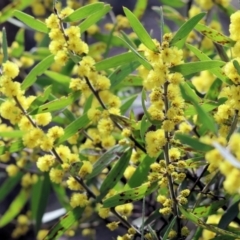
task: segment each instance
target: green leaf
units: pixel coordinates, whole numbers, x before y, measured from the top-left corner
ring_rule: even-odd
[[[49,68],[49,67],[54,61],[54,55],[50,55],[44,59],[35,66],[30,72],[24,80],[21,85],[22,90],[26,90],[29,87],[36,81],[37,77],[38,76],[40,75]]]
[[[9,177],[2,183],[1,182],[0,193],[0,202],[4,200],[6,197],[12,190],[20,181],[24,173],[22,172],[18,172],[15,176]]]
[[[117,160],[117,162],[113,167],[111,170],[107,175],[100,188],[100,194],[97,198],[97,201],[101,201],[106,195],[110,189],[112,189],[121,178],[123,175],[123,174],[129,163],[132,151],[132,149],[128,149],[121,157],[121,158]]]
[[[14,11],[17,10],[15,9],[22,10],[29,6],[32,2],[32,0],[17,0],[13,1],[1,10],[0,23],[6,22],[6,21],[14,15]]]
[[[140,62],[138,61],[134,61],[129,63],[128,63],[119,67],[111,74],[110,74],[109,78],[111,82],[111,86],[110,88],[111,90],[115,88],[117,86],[122,82],[124,82],[124,79],[131,73],[136,70],[136,68],[140,66]]]
[[[64,22],[76,22],[83,19],[96,12],[103,9],[104,7],[104,3],[97,2],[95,3],[86,5],[81,7],[77,9],[72,13],[68,16],[63,19]]]
[[[183,76],[187,76],[188,75],[206,70],[207,70],[220,67],[224,65],[225,63],[225,62],[214,60],[210,60],[212,61],[203,61],[187,63],[182,64],[171,67],[170,70],[172,72],[180,72]]]
[[[18,58],[22,56],[25,48],[25,30],[23,29],[19,29],[19,31],[17,33],[15,38],[15,42],[19,43],[18,44],[18,47],[12,49],[11,54],[14,57]]]
[[[128,190],[124,191],[106,199],[107,200],[103,201],[103,207],[108,208],[114,207],[120,205],[132,202],[137,201],[150,194],[157,189],[157,182],[152,183],[148,182],[147,182],[138,187]]]
[[[58,184],[51,182],[52,187],[55,193],[58,200],[62,207],[63,207],[67,210],[70,210],[71,208],[69,204],[69,200],[67,196],[66,189],[62,186],[59,184]]]
[[[5,226],[13,220],[21,211],[27,202],[29,197],[29,191],[23,188],[16,197],[11,203],[9,207],[1,217],[0,220],[0,228],[4,227]]]
[[[193,90],[189,88],[189,87],[186,83],[180,85],[180,88],[182,96],[185,100],[193,104],[195,108],[198,115],[198,119],[200,122],[204,127],[204,128],[209,130],[212,132],[216,133],[217,131],[216,125],[214,120],[212,116],[206,113],[196,100],[193,96],[193,94],[192,96]]]
[[[39,20],[38,20],[31,16],[23,12],[16,10],[14,12],[14,16],[24,23],[29,27],[37,31],[45,33],[48,33],[49,31],[45,23]]]
[[[194,102],[199,102],[199,98],[193,89],[189,86],[188,82],[185,82],[181,84],[182,88],[183,88],[182,93],[183,98],[187,101],[191,103],[193,102],[196,103]]]
[[[186,43],[186,45],[189,49],[189,50],[193,52],[198,59],[202,61],[207,61],[212,59],[210,58],[205,54],[197,48],[191,45]],[[227,80],[227,77],[223,74],[221,69],[219,66],[218,68],[208,69],[208,71],[215,75],[217,77],[224,82],[228,81]]]
[[[207,217],[214,214],[220,209],[221,209],[221,207],[225,205],[228,202],[225,200],[221,200],[219,201],[213,202],[209,205],[205,205],[198,207],[195,208],[192,212],[196,217],[200,218]],[[190,208],[189,211],[191,211]]]
[[[85,103],[84,104],[84,108],[83,113],[87,113],[90,108],[91,108],[94,97],[94,96],[92,93],[87,99]]]
[[[218,224],[218,227],[222,229],[226,229],[233,220],[234,222],[234,218],[237,217],[240,211],[239,208],[240,200],[239,200],[234,203],[226,210],[225,211],[220,220]]]
[[[203,152],[206,152],[211,150],[215,148],[211,146],[201,142],[196,138],[190,137],[192,136],[177,133],[175,136],[176,139],[179,139],[182,144],[185,144],[191,147],[195,150]]]
[[[219,102],[208,102],[204,103],[201,105],[202,109],[206,112],[209,112],[217,108],[217,107],[225,102],[226,102],[227,98],[221,98],[217,101]],[[197,114],[196,110],[194,106],[189,106],[184,112],[186,117],[187,116],[192,116],[196,114]]]
[[[166,0],[161,0],[162,4],[171,6],[172,7],[176,8],[180,8],[184,6],[185,4],[185,2],[181,0],[170,0],[172,1]]]
[[[92,14],[87,18],[79,25],[81,32],[82,34],[85,31],[91,26],[96,23],[104,17],[102,16],[104,16],[111,10],[111,6],[109,4],[105,4],[103,9],[100,10]]]
[[[224,35],[216,30],[213,29],[205,25],[201,24],[197,24],[195,27],[195,29],[205,36],[211,39],[212,41],[217,43],[218,44],[229,47],[233,47],[235,43],[232,39]]]
[[[179,208],[183,215],[189,220],[196,224],[196,225],[208,230],[216,233],[219,234],[227,236],[236,238],[240,238],[240,235],[238,235],[232,232],[226,231],[217,227],[216,227],[213,225],[205,223],[204,221],[199,218],[197,218],[194,214],[190,212],[185,210],[182,206],[179,206]]]
[[[169,224],[167,229],[166,232],[165,232],[163,237],[162,240],[167,240],[168,238],[169,232],[172,230],[175,223],[177,219],[177,216],[175,216],[172,220],[170,224]]]
[[[59,144],[65,141],[79,131],[83,128],[84,128],[88,125],[90,121],[87,116],[87,114],[84,114],[72,122],[66,127],[64,131],[64,135],[58,139],[57,144]]]
[[[142,140],[145,141],[145,134],[146,132],[152,124],[153,123],[149,122],[145,114],[144,114],[141,120],[140,131],[140,135]]]
[[[205,96],[205,99],[214,100],[216,100],[218,98],[220,90],[222,86],[222,82],[218,77],[213,83]]]
[[[97,70],[99,71],[108,69],[118,67],[118,66],[126,64],[126,62],[130,62],[136,60],[136,55],[132,52],[127,52],[108,58],[107,58],[101,61],[96,63],[95,65],[96,69]]]
[[[156,52],[158,52],[158,50],[153,41],[151,37],[141,23],[137,18],[130,10],[125,7],[123,7],[124,12],[129,21],[130,24],[136,34],[141,42],[148,48],[153,51]]]
[[[43,93],[41,94],[33,101],[28,109],[28,112],[30,112],[34,110],[35,109],[36,109],[48,100],[49,100],[50,95],[52,91],[52,86],[49,86],[45,88]]]
[[[6,131],[0,132],[0,137],[15,138],[19,138],[23,136],[24,135],[24,131],[18,130],[13,130],[9,131]]]
[[[146,0],[137,0],[137,1],[134,8],[133,13],[139,20],[143,15],[147,7],[148,3],[148,1]]]
[[[96,176],[100,173],[101,173],[104,168],[105,168],[115,160],[118,160],[121,156],[122,155],[126,148],[126,146],[118,145],[116,145],[107,151],[95,162],[93,166],[93,170],[92,173],[88,174],[86,177],[87,181],[88,180]]]
[[[92,36],[97,40],[105,43],[110,46],[120,47],[124,47],[126,48],[125,44],[122,41],[119,37],[112,35],[111,40],[110,42],[109,39],[109,34],[108,34],[97,33]]]
[[[44,175],[40,177],[39,178],[38,180],[33,186],[31,194],[31,216],[35,224],[34,226],[35,230],[36,234],[37,233],[41,226],[42,218],[46,208],[47,207],[48,199],[50,193],[50,189],[51,183],[49,177],[49,173],[44,173]]]
[[[48,71],[46,71],[43,73],[52,79],[57,83],[63,85],[63,86],[68,88],[70,83],[71,79],[70,77],[57,72],[46,70]]]
[[[139,186],[146,181],[149,174],[150,166],[150,165],[156,161],[156,158],[152,158],[147,155],[146,155],[137,168],[133,174],[124,187],[124,190],[128,190],[132,188],[138,187]]]
[[[140,76],[134,75],[128,75],[127,77],[123,79],[119,86],[119,87],[123,87],[130,86],[130,87],[137,86],[142,86],[143,80]]]
[[[203,156],[199,156],[201,157],[196,157],[188,159],[185,161],[187,165],[187,168],[198,168],[198,167],[207,165],[206,161],[204,159],[206,158]]]
[[[64,233],[65,232],[80,219],[85,208],[83,208],[77,207],[65,214],[50,230],[47,235],[43,240],[55,240],[60,238]]]
[[[200,13],[190,19],[181,26],[180,28],[176,33],[170,42],[170,45],[173,46],[177,46],[177,42],[178,44],[180,41],[180,45],[178,45],[178,46],[180,49],[183,45],[189,33],[193,30],[196,25],[206,14],[207,13]]]
[[[80,95],[80,92],[73,92],[71,95],[70,93],[68,97],[61,97],[58,99],[56,99],[40,106],[28,114],[33,115],[41,113],[52,112],[60,110],[70,105],[78,99]]]
[[[240,66],[237,60],[233,60],[233,62],[232,62],[239,75],[240,75]]]
[[[8,151],[8,152],[13,153],[17,152],[23,149],[24,147],[25,149],[25,147],[22,142],[22,140],[17,140],[19,141],[12,142],[10,146],[1,146],[0,149],[0,155],[1,155]]]
[[[132,105],[134,101],[135,101],[138,96],[138,94],[134,94],[136,95],[131,96],[128,98],[126,100],[122,106],[120,107],[120,111],[123,116]]]
[[[72,176],[78,176],[79,171],[83,164],[83,162],[81,161],[77,162],[75,162],[71,164],[69,171]]]
[[[3,58],[3,63],[5,63],[8,59],[8,47],[7,36],[5,27],[3,27],[2,32],[2,42]]]
[[[146,68],[149,70],[153,69],[152,68],[151,64],[136,50],[134,45],[127,35],[122,31],[121,33],[122,33],[123,38],[122,40],[135,55],[136,56],[138,61]]]

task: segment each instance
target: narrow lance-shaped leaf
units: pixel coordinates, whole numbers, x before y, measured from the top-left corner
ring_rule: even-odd
[[[141,23],[133,13],[128,9],[124,7],[123,8],[124,12],[126,15],[126,16],[128,19],[131,26],[138,37],[139,39],[146,47],[155,52],[159,51],[158,50],[150,35],[148,34],[146,30]]]
[[[120,158],[121,154],[125,151],[126,147],[127,146],[117,145],[116,145],[103,154],[94,164],[92,173],[88,174],[86,177],[87,181],[88,180],[96,176],[100,173],[101,173],[103,169],[107,167],[109,164],[115,160]]]
[[[31,28],[37,31],[45,33],[49,33],[47,32],[49,31],[45,23],[39,20],[38,20],[31,16],[23,12],[16,10],[14,12],[14,16]]]
[[[1,146],[0,147],[0,155],[4,154],[4,153],[8,152],[12,153],[17,152],[21,150],[25,147],[23,144],[22,140],[17,140],[19,141],[12,142],[10,146],[5,146],[7,145]]]
[[[80,219],[84,210],[84,208],[76,207],[78,208],[75,208],[71,211],[70,211],[61,218],[50,230],[47,235],[43,240],[54,240],[58,239],[72,226]]]
[[[205,25],[201,24],[198,23],[195,27],[195,29],[201,33],[205,36],[209,38],[213,41],[217,43],[218,44],[225,46],[230,47],[234,46],[235,42],[230,38],[224,35],[218,31],[209,27]]]
[[[209,205],[205,205],[201,206],[195,208],[192,213],[197,217],[202,218],[202,217],[206,217],[216,213],[220,208],[221,210],[221,207],[227,203],[227,200],[221,200],[219,201],[213,202]]]
[[[128,52],[120,54],[119,55],[108,58],[96,63],[95,66],[97,71],[109,69],[111,68],[114,68],[121,65],[126,64],[126,62],[130,62],[137,59],[136,55],[132,52]]]
[[[0,228],[5,226],[13,220],[21,211],[25,205],[28,200],[29,195],[29,191],[25,189],[22,189],[20,192],[12,202],[9,207],[3,215],[1,216],[0,221]]]
[[[190,102],[190,103],[194,105],[195,108],[198,115],[198,118],[201,123],[204,127],[212,132],[216,133],[217,131],[215,122],[212,116],[206,113],[199,104],[192,96],[192,92],[193,90],[187,87],[187,84],[181,84],[180,87],[181,92],[182,96],[185,100]]]
[[[80,92],[74,92],[73,94],[69,94],[69,96],[67,97],[62,97],[58,99],[56,99],[40,106],[36,109],[28,114],[32,115],[38,114],[40,113],[51,112],[59,110],[64,108],[68,106],[74,102],[79,98],[80,94]]]
[[[63,19],[64,22],[75,22],[81,20],[98,11],[104,8],[104,3],[98,2],[95,3],[86,5],[81,7],[77,9],[72,13],[68,16]]]
[[[126,34],[123,32],[121,32],[123,37],[122,41],[125,42],[129,49],[134,53],[137,58],[137,59],[143,66],[149,70],[153,69],[152,68],[151,64],[136,50],[131,42],[131,41],[127,35],[128,34]]]
[[[199,60],[204,61],[208,61],[212,59],[210,58],[204,53],[197,48],[191,45],[186,43],[186,45],[190,51],[192,51]],[[222,71],[220,67],[216,68],[210,69],[207,70],[216,76],[221,80],[224,82],[228,81],[226,76],[222,74]]]
[[[154,158],[152,158],[147,155],[145,157],[139,165],[133,174],[124,187],[124,190],[129,190],[129,189],[137,187],[144,183],[147,179],[148,173],[149,175],[150,165],[156,161],[156,159]]]
[[[180,72],[183,76],[187,76],[188,75],[206,70],[207,70],[220,67],[224,65],[225,63],[225,62],[214,60],[210,60],[212,61],[203,61],[187,63],[182,64],[171,67],[170,70],[172,72]]]
[[[136,70],[136,68],[140,66],[141,65],[139,61],[134,61],[127,64],[125,64],[119,67],[111,74],[110,74],[109,78],[111,82],[111,86],[110,88],[111,90],[118,86],[129,74]]]
[[[177,43],[181,41],[186,39],[188,35],[193,29],[198,22],[207,14],[205,13],[200,13],[193,17],[183,24],[174,36],[170,42],[170,45],[173,46],[177,45]],[[178,46],[181,47],[183,46]],[[182,43],[181,45],[183,45]]]
[[[37,183],[35,183],[32,190],[31,199],[31,216],[35,223],[34,228],[35,226],[35,230],[37,233],[41,225],[43,215],[45,211],[48,201],[48,197],[50,192],[50,188],[51,184],[50,183],[49,174],[47,173],[46,172],[43,176],[38,179]]]
[[[104,197],[105,197],[109,190],[112,189],[121,178],[122,177],[125,170],[128,165],[131,155],[132,151],[133,150],[129,149],[121,156],[121,158],[117,160],[117,162],[111,170],[107,175],[107,176],[102,184],[100,188],[100,194],[97,198],[97,201],[99,201]]]
[[[85,31],[91,26],[99,21],[111,10],[111,6],[108,4],[106,4],[103,9],[100,10],[92,14],[87,18],[79,25],[81,32],[82,34]]]
[[[64,135],[58,139],[57,144],[59,144],[65,141],[79,131],[83,128],[87,126],[90,121],[87,116],[87,114],[84,114],[77,119],[72,122],[66,127],[64,131]]]
[[[12,190],[20,181],[24,173],[23,172],[19,172],[14,176],[6,178],[6,179],[2,184],[1,182],[0,193],[1,193],[0,196],[0,202],[5,199],[5,198]]]
[[[229,226],[232,221],[234,221],[234,218],[238,216],[239,212],[239,208],[240,200],[237,201],[230,206],[224,213],[219,222],[218,225],[219,228],[225,229]]]
[[[199,218],[197,218],[194,214],[189,211],[187,211],[181,206],[179,206],[179,208],[182,214],[189,220],[196,224],[196,225],[208,230],[216,233],[219,234],[227,236],[236,238],[240,238],[240,235],[234,233],[229,231],[224,230],[214,226],[215,225],[208,224],[204,222],[204,221]]]
[[[180,134],[179,133],[175,135],[175,138],[179,140],[183,144],[185,144],[191,147],[195,150],[203,152],[205,152],[209,151],[213,149],[213,147],[204,143],[200,142],[197,138],[194,138],[188,135]]]
[[[14,11],[17,10],[22,10],[29,6],[32,2],[32,0],[16,0],[14,1],[13,1],[5,7],[2,10],[1,8],[0,23],[1,23],[5,22],[14,15]]]
[[[131,107],[133,103],[136,99],[138,95],[139,94],[136,94],[132,96],[127,99],[120,108],[120,111],[122,115],[126,113],[127,110]]]
[[[48,71],[46,71],[43,73],[52,79],[56,82],[64,86],[65,87],[69,87],[69,84],[71,80],[71,77],[67,76],[57,72],[46,70]]]
[[[165,233],[164,234],[163,238],[161,239],[163,240],[167,240],[169,235],[169,233],[172,229],[177,219],[177,216],[173,217],[173,219],[171,221],[171,222],[168,227]]]
[[[145,9],[146,10],[148,3],[148,1],[146,0],[137,0],[137,1],[134,8],[133,13],[138,19],[141,18],[144,13]]]
[[[128,190],[124,191],[106,199],[103,203],[103,207],[109,208],[124,204],[132,202],[137,201],[150,194],[157,188],[157,182],[152,183],[148,182],[147,182],[138,187]]]
[[[38,76],[42,74],[43,72],[47,70],[54,61],[54,55],[50,55],[44,59],[35,66],[30,72],[24,80],[21,85],[22,90],[26,90],[29,87],[36,81],[37,77]]]

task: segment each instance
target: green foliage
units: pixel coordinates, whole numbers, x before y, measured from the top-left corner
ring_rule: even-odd
[[[239,222],[240,215],[239,204],[240,149],[239,110],[240,74],[238,20],[240,13],[225,1],[211,1],[207,3],[191,1],[187,4],[179,0],[161,1],[162,6],[154,6],[153,10],[158,13],[159,39],[153,39],[155,32],[149,32],[142,20],[146,11],[151,11],[147,0],[137,0],[133,10],[123,7],[123,15],[114,16],[114,7],[103,2],[79,1],[41,1],[17,0],[2,9],[0,16],[0,23],[7,26],[1,30],[0,73],[0,175],[2,183],[0,189],[0,202],[7,206],[0,219],[0,228],[13,226],[10,238],[28,237],[28,231],[34,232],[34,240],[52,240],[71,235],[88,235],[89,239],[95,239],[95,226],[105,224],[111,230],[118,224],[126,233],[118,239],[182,239],[189,236],[189,230],[186,226],[191,225],[192,239],[240,239]],[[224,34],[228,30],[221,27],[218,11],[230,18],[229,36]],[[56,196],[60,209],[51,210],[52,194]],[[29,46],[29,28],[34,35],[34,46]],[[175,25],[175,32],[164,23],[170,19]],[[7,22],[17,27],[9,30]],[[54,215],[55,210],[65,215]],[[211,14],[211,9],[215,9],[217,13]],[[14,39],[8,31],[13,31]],[[32,9],[23,12],[28,6]]]

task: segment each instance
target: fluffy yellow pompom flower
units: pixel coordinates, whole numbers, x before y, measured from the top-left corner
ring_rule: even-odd
[[[45,155],[43,156],[38,158],[37,162],[36,164],[39,169],[44,172],[45,172],[49,171],[50,167],[52,167],[55,161],[54,162],[55,157],[51,155]]]
[[[127,180],[131,178],[131,177],[134,173],[136,169],[134,166],[130,165],[125,169],[124,174],[124,176]]]
[[[164,130],[160,129],[156,131],[150,131],[146,134],[145,138],[146,144],[146,148],[147,152],[150,157],[156,157],[159,153],[159,152],[164,145],[165,145],[166,141],[165,134],[164,135]]]
[[[51,113],[47,112],[48,113],[42,113],[38,114],[35,116],[36,122],[37,124],[41,126],[45,126],[50,123],[50,122],[52,119]]]
[[[125,216],[130,216],[132,212],[133,208],[133,204],[132,203],[128,203],[126,204],[120,205],[115,207],[115,209],[120,215]]]
[[[84,178],[86,175],[91,173],[93,169],[93,168],[92,164],[88,161],[83,161],[83,164],[81,168],[80,167],[79,176],[82,178]]]
[[[55,141],[58,137],[59,138],[64,134],[64,130],[63,128],[58,126],[55,126],[51,128],[48,130],[47,136],[54,139]]]
[[[63,162],[67,162],[70,156],[71,152],[68,146],[61,145],[57,147],[56,150],[57,153],[62,160]]]
[[[72,208],[79,207],[77,206],[84,207],[89,203],[87,202],[89,202],[86,195],[84,194],[78,193],[74,193],[71,198],[70,200],[70,204]]]
[[[42,150],[47,152],[52,150],[54,143],[54,139],[49,137],[45,137],[47,136],[43,137],[42,141],[41,139],[40,147]]]
[[[93,123],[97,123],[99,120],[101,116],[101,111],[98,109],[94,108],[90,108],[87,113],[89,120],[93,121]]]
[[[98,123],[97,127],[100,133],[100,134],[104,135],[105,134],[110,134],[112,131],[114,127],[111,119],[109,118],[104,118],[102,119],[98,122]]]
[[[82,188],[81,184],[78,183],[75,178],[71,177],[70,176],[66,182],[69,189],[75,191],[83,190],[83,186]]]
[[[43,240],[46,236],[47,235],[49,230],[43,229],[41,230],[39,230],[37,236],[37,240]]]
[[[109,223],[106,225],[107,227],[108,228],[112,231],[116,230],[118,228],[119,222],[114,221],[114,222]]]
[[[240,34],[239,36],[240,28],[240,10],[237,11],[231,15],[230,19],[230,23],[231,22],[229,27],[230,37],[235,41],[236,41],[240,40]]]
[[[51,14],[45,21],[46,24],[48,28],[52,29],[55,28],[59,28],[59,21],[58,17],[54,14]]]
[[[7,76],[11,78],[15,78],[19,73],[19,69],[18,67],[15,63],[8,61],[6,61],[6,62],[2,64],[3,68],[3,73],[6,77]]]
[[[50,170],[49,177],[50,175],[50,180],[55,183],[61,183],[62,181],[62,180],[64,173],[61,169],[57,169],[53,168]]]
[[[110,212],[110,209],[108,208],[100,208],[98,212],[99,216],[104,219],[108,217]]]
[[[15,164],[11,164],[6,167],[6,172],[7,172],[9,177],[15,176],[19,171],[19,169]]]

